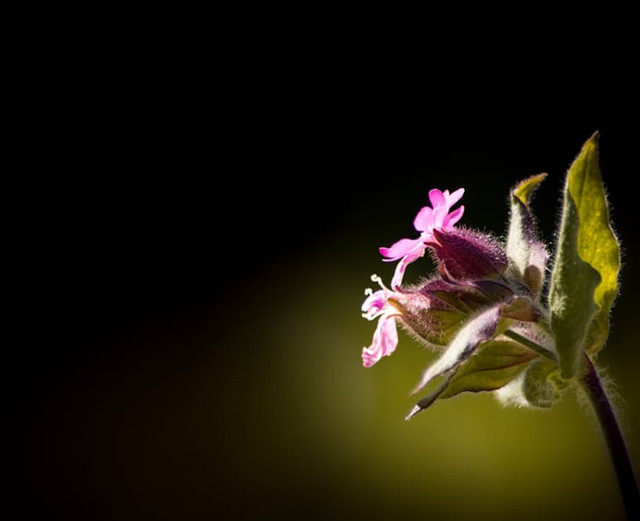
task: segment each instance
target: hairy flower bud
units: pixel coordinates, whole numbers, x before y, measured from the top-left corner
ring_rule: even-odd
[[[454,338],[458,330],[469,315],[474,312],[506,297],[503,291],[509,291],[501,287],[502,295],[498,288],[493,294],[476,284],[456,284],[438,279],[434,279],[402,292],[400,298],[396,298],[394,304],[400,313],[400,319],[405,328],[419,340],[428,345],[444,347]],[[490,285],[497,286],[494,282],[486,282]]]
[[[497,278],[505,272],[508,264],[508,258],[502,247],[490,236],[477,231],[465,229],[454,229],[445,231],[433,230],[433,240],[428,243],[434,254],[434,258],[443,276],[459,281]]]

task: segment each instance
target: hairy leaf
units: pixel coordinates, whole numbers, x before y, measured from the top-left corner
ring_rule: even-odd
[[[533,311],[530,300],[522,297],[516,297],[510,300],[497,303],[471,316],[464,325],[460,328],[455,337],[442,356],[429,367],[423,374],[422,378],[414,392],[417,392],[435,378],[451,371],[471,357],[481,344],[493,339],[507,328],[514,320],[525,321],[536,321],[540,316]]]
[[[454,396],[462,392],[468,391],[472,392],[491,391],[501,388],[519,375],[525,368],[527,363],[539,355],[516,342],[496,340],[483,344],[477,351],[455,374],[451,379],[447,387],[439,397],[446,398]]]
[[[545,179],[546,174],[542,173],[528,178],[520,182],[511,192],[511,200],[510,221],[506,247],[506,251],[509,262],[509,273],[526,285],[535,297],[539,295],[543,285],[547,254],[544,244],[539,238],[534,217],[529,208],[529,202],[538,185]]]
[[[433,379],[450,371],[471,356],[481,342],[488,340],[495,335],[500,318],[500,309],[505,304],[501,303],[488,308],[471,318],[467,322],[458,332],[454,339],[440,358],[427,368],[414,392],[418,392]]]
[[[555,260],[551,277],[549,304],[551,315],[551,326],[555,336],[561,373],[564,378],[572,378],[577,372],[580,354],[583,349],[593,347],[587,345],[587,340],[593,344],[595,338],[606,338],[608,327],[608,312],[617,288],[617,273],[619,265],[619,255],[616,242],[608,222],[608,213],[598,166],[596,136],[592,136],[585,144],[568,171],[564,191],[563,209]],[[595,326],[590,325],[595,317]],[[615,255],[610,253],[615,248]]]
[[[592,266],[600,276],[600,282],[592,295],[598,309],[589,329],[584,349],[591,354],[598,352],[604,345],[608,335],[610,311],[618,291],[618,277],[620,266],[620,247],[610,223],[608,205],[599,167],[597,136],[593,136],[585,145],[581,154],[584,159],[575,169],[569,188],[578,208],[580,223],[577,248],[580,258]]]
[[[435,390],[428,394],[417,403],[406,417],[407,420],[411,419],[414,415],[430,406],[438,399],[450,398],[464,392],[494,391],[503,387],[516,379],[528,367],[528,363],[536,360],[538,354],[528,349],[521,344],[508,340],[490,340],[478,345],[477,350],[465,361],[449,372]]]
[[[539,184],[546,178],[547,174],[545,173],[541,173],[525,179],[517,184],[512,191],[512,197],[518,198],[523,204],[528,205],[531,199],[533,194],[538,187]]]

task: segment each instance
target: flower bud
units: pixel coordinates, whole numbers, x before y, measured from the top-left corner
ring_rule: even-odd
[[[400,312],[399,321],[418,339],[429,345],[442,346],[448,345],[468,317],[479,310],[497,302],[501,302],[512,296],[512,292],[504,286],[492,281],[471,282],[462,284],[449,282],[438,279],[433,279],[413,288],[397,293],[393,300],[393,305]]]
[[[428,243],[432,250],[434,258],[444,278],[450,278],[458,281],[487,279],[496,278],[503,274],[508,264],[508,258],[502,247],[491,236],[476,231],[465,229],[454,229],[446,231],[433,230],[434,239]]]

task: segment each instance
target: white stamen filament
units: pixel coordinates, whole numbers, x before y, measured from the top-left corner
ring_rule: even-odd
[[[382,281],[381,277],[380,277],[376,274],[372,274],[371,276],[371,280],[374,282],[378,283],[382,289],[386,291],[390,291],[384,284]]]

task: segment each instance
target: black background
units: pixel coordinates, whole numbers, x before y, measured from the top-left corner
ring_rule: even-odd
[[[584,141],[595,131],[600,131],[601,166],[613,206],[614,218],[625,249],[624,296],[639,289],[633,270],[637,253],[635,198],[638,108],[634,85],[623,68],[604,71],[597,83],[579,79],[570,59],[558,71],[527,67],[515,74],[509,63],[486,69],[479,59],[453,67],[457,75],[430,62],[415,64],[419,74],[406,74],[408,66],[384,67],[373,60],[364,66],[356,54],[325,59],[304,54],[276,64],[269,57],[249,53],[222,65],[214,59],[149,63],[134,58],[123,68],[75,70],[57,71],[57,83],[32,101],[32,123],[20,167],[15,169],[16,186],[5,195],[15,209],[7,222],[13,245],[8,254],[16,266],[6,274],[19,291],[11,297],[7,370],[10,387],[8,437],[12,451],[14,495],[25,517],[112,519],[175,518],[152,507],[125,513],[104,503],[108,493],[75,495],[57,482],[80,483],[86,478],[77,469],[91,466],[92,449],[92,429],[106,429],[93,406],[110,401],[99,393],[112,392],[121,377],[152,360],[175,365],[175,379],[123,388],[113,403],[132,407],[114,414],[123,425],[112,427],[117,436],[141,426],[136,403],[157,411],[179,411],[186,402],[190,368],[213,352],[222,358],[251,356],[260,346],[242,346],[242,353],[229,353],[229,345],[204,343],[198,335],[204,324],[213,330],[252,329],[251,316],[242,314],[247,300],[271,311],[279,306],[278,295],[252,294],[252,282],[334,235],[353,228],[354,240],[376,246],[396,231],[395,214],[414,215],[414,198],[432,186],[455,188],[466,184],[476,189],[476,201],[505,190],[520,178],[543,171],[552,173],[545,194],[538,195],[544,232],[551,239],[563,174]],[[211,519],[210,490],[221,486],[222,476],[204,486],[196,465],[174,455],[158,464],[165,446],[153,443],[188,444],[187,437],[174,430],[160,442],[135,436],[131,451],[141,449],[150,476],[171,472],[172,506]],[[342,263],[354,263],[364,254],[359,250],[323,259],[329,271]],[[487,208],[488,226],[501,234],[505,224]],[[87,411],[87,422],[65,417],[70,411]],[[80,452],[74,455],[72,439],[82,439]],[[192,476],[194,483],[179,485],[183,473]],[[72,430],[77,424],[88,430],[85,438]],[[425,179],[427,170],[444,177]],[[131,505],[156,503],[136,498]],[[90,482],[79,488],[94,491]]]

